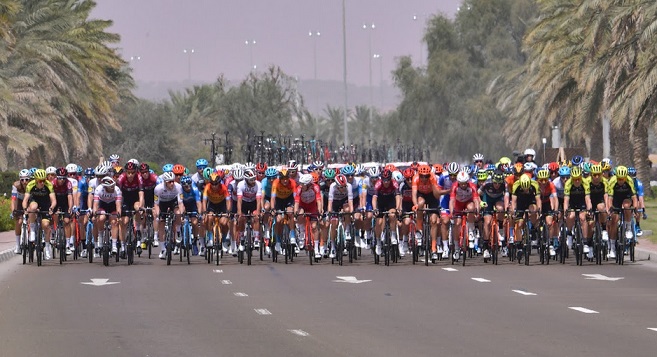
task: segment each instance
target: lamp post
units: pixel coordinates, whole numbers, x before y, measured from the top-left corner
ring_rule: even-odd
[[[376,27],[374,23],[369,24],[363,24],[362,27],[364,30],[368,30],[368,36],[369,60],[368,58],[369,64],[369,81],[370,101],[370,112],[373,105],[373,100],[372,77],[372,61],[373,57],[372,50],[372,32]]]
[[[195,51],[194,49],[183,49],[183,53],[187,54],[188,60],[188,81],[191,81],[191,55],[196,52]]]
[[[378,59],[379,60],[380,80],[380,84],[379,82],[380,88],[380,99],[381,103],[380,104],[380,108],[383,108],[383,58],[381,54],[376,54],[376,52],[373,56],[374,59]]]
[[[543,137],[542,139],[543,149],[543,159],[542,163],[545,164],[546,160],[546,148],[547,138]]]
[[[251,70],[255,70],[257,66],[254,64],[253,55],[253,48],[255,44],[256,46],[256,41],[254,40],[246,40],[245,43],[245,45],[249,46],[250,58],[250,66]]]
[[[342,0],[342,16],[343,38],[343,75],[344,95],[345,95],[344,102],[344,107],[343,120],[344,142],[346,146],[348,143],[347,112],[348,108],[347,75],[347,46],[346,41],[347,37],[346,32],[346,0]]]
[[[422,36],[420,39],[420,66],[423,66],[424,64],[424,57],[423,52],[424,54],[423,48],[424,46]],[[420,16],[419,16],[415,14],[411,17],[414,22],[418,22],[420,20]],[[420,28],[422,29],[423,24],[420,24]],[[426,15],[422,17],[424,17],[426,23]]]
[[[314,79],[316,82],[317,78],[317,38],[321,36],[321,33],[318,31],[309,31],[309,37],[311,37],[313,41],[313,60],[314,68],[313,66],[314,72]]]

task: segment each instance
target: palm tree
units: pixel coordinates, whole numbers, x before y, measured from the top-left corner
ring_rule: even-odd
[[[327,140],[328,142],[332,142],[337,145],[343,142],[343,131],[344,113],[343,108],[339,107],[333,107],[329,105],[323,110],[327,116],[327,127],[328,131]]]

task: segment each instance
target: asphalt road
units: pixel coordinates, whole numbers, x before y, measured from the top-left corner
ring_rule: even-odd
[[[231,257],[220,266],[208,265],[196,257],[191,266],[176,261],[170,266],[157,259],[138,258],[134,266],[112,262],[110,267],[78,261],[60,265],[55,261],[47,261],[43,267],[23,266],[17,257],[0,265],[0,356],[7,356],[246,356],[352,356],[356,355],[401,356],[494,356],[643,356],[655,354],[657,342],[657,311],[657,264],[646,261],[620,266],[609,264],[578,267],[573,264],[527,267],[509,263],[493,267],[476,260],[464,268],[443,263],[427,267],[410,265],[407,260],[396,266],[375,266],[368,258],[353,265],[333,266],[325,262],[311,267],[304,258],[293,264],[258,262],[253,266],[241,266]],[[92,280],[119,283],[99,286],[81,284]]]

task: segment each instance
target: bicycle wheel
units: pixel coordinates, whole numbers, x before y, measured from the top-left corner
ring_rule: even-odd
[[[600,222],[598,220],[596,214],[596,217],[594,229],[594,249],[595,261],[596,265],[601,265],[602,263],[602,238]]]
[[[384,262],[385,266],[389,266],[390,264],[391,239],[389,226],[388,225],[387,220],[384,229],[384,240],[383,244],[384,256]]]
[[[576,232],[575,230],[577,246],[576,251],[576,261],[577,265],[582,266],[583,264],[584,255],[583,250],[583,236],[581,227],[581,223],[579,221],[579,216],[577,216],[576,219],[576,226],[575,224],[576,230]]]
[[[41,266],[42,265],[43,255],[43,249],[42,230],[39,223],[38,225],[37,223],[36,238],[35,246],[36,248],[37,262],[37,266]]]
[[[626,233],[625,224],[621,223],[621,226],[619,230],[619,236],[617,240],[617,255],[616,259],[618,264],[620,265],[624,265],[624,252],[626,244]],[[623,214],[623,212],[620,213]]]
[[[166,247],[165,249],[166,261],[166,265],[170,265],[171,264],[172,256],[172,252],[173,246],[172,248],[173,242],[171,228],[169,228],[166,233],[165,236],[166,237],[165,242]]]
[[[60,222],[60,227],[57,228],[56,236],[57,248],[59,256],[59,261],[60,265],[62,265],[65,259],[66,255],[66,247],[64,233],[63,222]]]
[[[568,252],[567,239],[567,228],[563,222],[562,222],[560,231],[559,244],[560,263],[565,265],[565,260],[567,256]]]
[[[186,243],[185,244],[185,249],[186,257],[188,265],[192,264],[191,263],[191,256],[193,253],[193,244],[191,236],[191,227],[188,222],[185,232],[186,237],[185,238]]]
[[[423,222],[423,246],[425,257],[425,266],[428,266],[429,262],[430,259],[432,263],[435,263],[435,259],[434,261],[431,256],[433,252],[431,250],[431,245],[432,239],[430,231],[430,221],[426,222]],[[438,242],[435,243],[438,244]]]
[[[288,264],[288,260],[289,262],[291,256],[289,246],[290,246],[289,241],[289,228],[286,223],[285,225],[284,223],[283,230],[281,239],[282,241],[282,246],[284,250],[284,254],[285,264]]]
[[[343,259],[344,255],[343,253],[345,246],[345,236],[344,227],[341,225],[339,225],[337,230],[336,241],[337,245],[336,252],[336,257],[338,261],[338,265],[341,266],[343,265]]]
[[[128,227],[127,225],[126,245],[127,261],[128,265],[132,265],[134,261],[134,237],[132,225],[132,220],[130,220]]]
[[[146,233],[147,237],[146,239],[147,241],[148,259],[151,259],[153,242],[154,242],[154,230],[153,223],[149,218],[147,225]]]
[[[94,249],[93,236],[93,232],[91,224],[88,224],[86,229],[86,233],[85,237],[86,245],[88,260],[89,263],[93,263]]]
[[[245,238],[246,244],[245,249],[247,257],[247,265],[251,265],[252,261],[252,245],[251,241],[252,235],[252,229],[248,227],[245,233]]]

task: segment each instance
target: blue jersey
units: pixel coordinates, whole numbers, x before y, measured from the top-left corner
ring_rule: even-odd
[[[268,177],[266,177],[261,181],[262,193],[263,197],[265,197],[268,201],[271,197],[272,187],[273,182],[275,179],[274,177],[271,181]]]
[[[634,178],[634,186],[636,191],[637,197],[643,197],[644,195],[644,190],[642,182],[637,178]]]
[[[440,187],[444,190],[451,190],[453,183],[450,178],[449,175],[441,175],[438,180],[438,183]],[[449,194],[446,194],[441,197],[440,204],[441,208],[446,209],[444,210],[449,210],[449,206],[450,196]]]
[[[201,201],[201,196],[199,191],[196,186],[192,185],[190,191],[182,190],[183,198],[183,203],[185,206],[186,211],[191,212],[197,212],[197,207],[196,203]]]
[[[82,209],[87,209],[88,187],[88,178],[84,176],[78,180],[78,192],[80,192],[80,202],[76,205]]]

